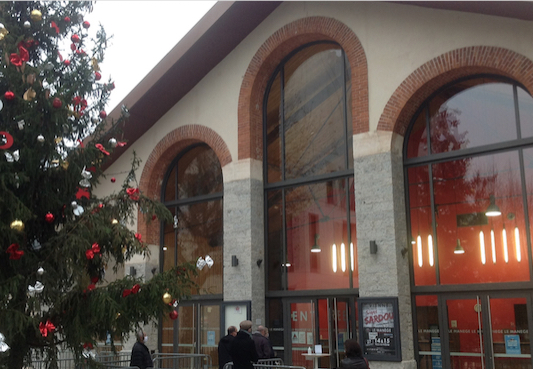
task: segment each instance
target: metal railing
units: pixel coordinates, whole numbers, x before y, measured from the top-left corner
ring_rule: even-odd
[[[280,369],[306,369],[305,367],[301,366],[295,366],[283,365],[283,361],[280,359],[262,359],[263,361],[257,363],[253,363],[254,369],[273,369],[271,368]],[[233,369],[233,362],[229,362],[224,365],[223,369]],[[267,362],[265,364],[265,361],[269,361]]]

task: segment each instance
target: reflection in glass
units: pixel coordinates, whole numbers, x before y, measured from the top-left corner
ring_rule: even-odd
[[[177,164],[178,171],[177,175],[178,186],[177,190],[179,199],[189,198],[197,196],[216,193],[222,191],[222,171],[217,157],[214,151],[208,145],[203,144],[193,147],[181,156]]]
[[[442,368],[441,343],[441,338],[438,317],[438,305],[437,296],[433,295],[416,296],[416,311],[418,335],[418,342],[419,366],[420,369],[425,369]]]
[[[202,305],[201,308],[200,330],[201,340],[200,354],[206,355],[210,357],[210,360],[212,367],[207,369],[218,368],[218,343],[221,337],[220,326],[220,305]]]
[[[195,307],[193,306],[178,306],[178,324],[179,328],[178,333],[178,353],[191,354],[195,354],[195,348],[197,340],[195,322],[196,322]]]

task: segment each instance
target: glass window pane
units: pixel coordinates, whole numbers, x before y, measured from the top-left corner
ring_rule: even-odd
[[[282,279],[286,269],[292,267],[286,263],[288,262],[283,251],[283,244],[282,191],[280,190],[273,191],[269,191],[267,195],[268,229],[268,248],[268,290],[282,290]]]
[[[180,206],[178,216],[179,220],[178,243],[178,263],[191,262],[196,262],[200,256],[205,259],[208,254],[214,262],[212,267],[205,266],[198,274],[196,281],[199,287],[198,294],[222,294],[223,258],[223,245],[222,200],[212,201]]]
[[[416,296],[417,338],[419,358],[419,363],[418,367],[421,369],[433,369],[442,368],[441,343],[441,337],[438,318],[438,300],[436,295]]]
[[[276,357],[280,358],[284,358],[284,339],[283,316],[283,309],[281,299],[271,299],[267,301],[268,307],[268,320],[269,338],[276,354]]]
[[[223,182],[222,177],[222,171],[217,157],[214,151],[206,145],[202,144],[191,149],[184,154],[178,161],[178,198],[181,199],[220,192],[222,191]]]
[[[533,101],[532,96],[521,88],[519,86],[517,89],[518,101],[520,116],[521,135],[523,139],[524,138],[533,136]]]
[[[348,58],[345,53],[345,79],[346,101],[346,110],[345,108],[346,116],[347,129],[348,147],[348,166],[350,169],[353,168],[353,125],[352,118],[353,120],[352,111],[352,91],[351,74],[351,70]]]
[[[518,152],[507,152],[501,154],[467,158],[433,165],[434,198],[436,210],[437,239],[441,284],[459,284],[525,281],[529,280],[528,254],[525,239],[525,226],[518,156]],[[502,211],[500,216],[486,216],[485,212],[491,203],[491,196],[494,196],[494,203]],[[459,244],[465,253],[459,254],[454,252]]]
[[[512,85],[504,83],[488,83],[480,85],[473,85],[485,81],[484,79],[477,79],[458,83],[447,89],[434,98],[430,105],[432,112],[430,121],[431,143],[431,153],[438,153],[447,152],[500,142],[517,138],[516,123]]]
[[[196,333],[196,329],[195,322],[196,324],[195,307],[193,306],[178,306],[178,327],[179,325],[178,334],[178,338],[179,342],[178,347],[178,353],[190,354],[194,354],[196,349],[196,344],[197,340]]]
[[[164,270],[168,270],[175,266],[176,241],[175,230],[172,223],[164,223],[164,241],[162,249],[163,255],[163,260]],[[176,209],[173,207],[169,209],[173,217],[176,213]]]
[[[209,369],[218,368],[218,343],[224,334],[221,335],[220,328],[220,306],[216,305],[203,305],[201,308],[200,330],[201,340],[200,354],[210,356],[211,367],[204,366],[204,368]]]
[[[407,149],[407,157],[410,158],[424,156],[428,154],[427,130],[426,117],[426,109],[423,109],[418,116],[413,124],[409,137]]]
[[[349,247],[347,235],[346,202],[345,180],[338,180],[296,187],[286,191],[286,220],[288,260],[292,266],[287,268],[288,276],[288,290],[330,289],[333,285],[337,288],[349,288]],[[320,248],[320,252],[310,252],[316,244]]]
[[[348,252],[350,256],[349,259],[349,263],[352,273],[353,288],[358,288],[359,286],[358,264],[357,245],[356,213],[355,208],[355,201],[354,182],[353,178],[348,179],[349,185],[349,189],[350,223],[350,233],[351,239]]]
[[[411,233],[410,241],[412,250],[415,285],[436,285],[435,246],[432,224],[432,217],[430,197],[429,176],[428,166],[419,167],[409,168],[408,172],[409,182],[409,189]]]
[[[285,137],[285,178],[289,179],[334,172],[339,170],[346,169],[346,135],[344,119],[344,94],[345,82],[343,77],[344,73],[343,53],[336,45],[324,44],[319,44],[304,49],[288,61],[285,67],[286,72],[284,93],[285,103],[284,133]],[[330,49],[322,51],[325,47]]]
[[[176,200],[176,167],[174,166],[167,180],[166,184],[164,197],[163,201],[171,201]]]
[[[282,180],[281,155],[282,155],[281,150],[280,127],[281,121],[281,98],[280,73],[278,73],[271,85],[267,100],[266,123],[266,139],[265,137],[267,152],[267,171],[268,183],[276,182]]]

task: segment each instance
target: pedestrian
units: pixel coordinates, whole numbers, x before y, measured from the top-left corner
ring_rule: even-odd
[[[153,362],[151,357],[150,352],[146,344],[148,338],[143,330],[138,330],[136,334],[137,341],[134,345],[131,352],[130,367],[137,367],[140,369],[153,368]]]
[[[253,363],[258,362],[258,356],[251,333],[252,327],[252,322],[248,320],[240,322],[240,329],[232,343],[230,349],[230,353],[233,363],[233,369],[253,369]]]
[[[341,360],[340,367],[348,369],[369,369],[369,364],[366,358],[364,358],[362,354],[362,350],[358,342],[354,339],[349,339],[344,342],[345,349],[345,353],[346,357]]]
[[[259,359],[269,359],[275,356],[274,355],[271,345],[267,336],[268,332],[267,328],[261,325],[259,325],[256,331],[252,335],[253,341],[254,339],[255,346]]]
[[[232,360],[230,353],[230,348],[232,343],[234,339],[237,334],[237,329],[234,325],[227,328],[227,335],[223,337],[219,342],[218,347],[218,351],[219,369],[223,369],[224,365]]]

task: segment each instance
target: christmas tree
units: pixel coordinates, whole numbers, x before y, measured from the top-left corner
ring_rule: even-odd
[[[129,229],[139,212],[150,222],[173,222],[170,213],[164,206],[145,197],[138,189],[135,174],[140,162],[133,156],[129,176],[114,194],[98,199],[93,190],[105,178],[102,166],[115,147],[122,145],[119,129],[129,114],[124,107],[121,116],[111,120],[105,112],[106,104],[114,85],[111,80],[103,81],[100,69],[108,39],[103,27],[92,27],[84,18],[93,8],[89,2],[0,2],[0,312],[0,367],[19,368],[27,365],[36,352],[53,364],[60,347],[72,350],[77,360],[83,360],[88,349],[105,340],[108,334],[119,340],[126,337],[139,326],[164,318],[177,318],[177,302],[190,294],[195,266],[187,264],[156,274],[148,281],[129,276],[121,277],[116,274],[133,255],[149,253],[141,235]]]

